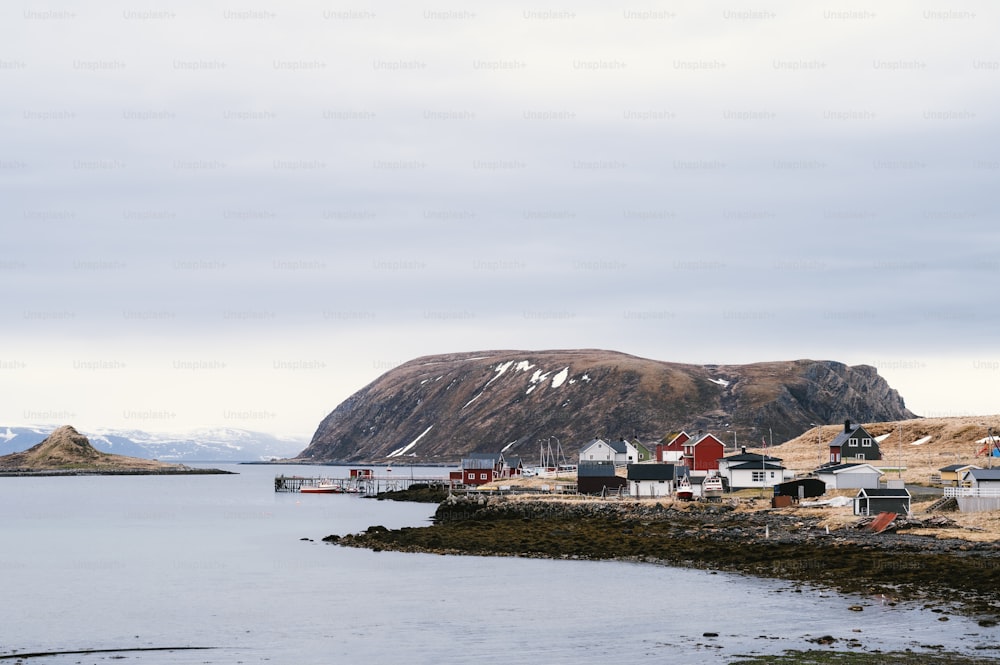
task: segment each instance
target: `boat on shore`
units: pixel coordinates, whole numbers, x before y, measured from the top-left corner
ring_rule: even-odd
[[[689,501],[693,499],[694,493],[689,477],[686,475],[682,475],[679,480],[675,492],[676,497],[681,500]]]
[[[724,495],[724,486],[722,478],[718,474],[712,473],[703,480],[702,487],[702,496],[709,499],[720,498]]]

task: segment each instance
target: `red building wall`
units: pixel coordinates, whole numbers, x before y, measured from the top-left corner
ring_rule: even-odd
[[[687,463],[692,470],[706,471],[713,470],[718,470],[718,459],[724,456],[724,444],[710,435],[693,446],[688,446],[691,456],[687,458]]]
[[[490,469],[475,469],[473,470],[463,470],[463,484],[470,485],[481,485],[490,482],[494,479],[494,472]]]

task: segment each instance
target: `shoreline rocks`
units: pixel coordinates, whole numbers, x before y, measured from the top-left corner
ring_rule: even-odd
[[[964,612],[1000,616],[1000,543],[943,539],[900,533],[875,533],[861,529],[842,529],[826,533],[816,518],[767,511],[745,512],[723,504],[620,503],[523,500],[453,496],[439,505],[432,526],[394,530],[380,529],[339,537],[336,544],[373,549],[433,553],[631,561],[735,572],[829,586],[844,592],[876,594],[899,600],[926,600],[956,607]]]

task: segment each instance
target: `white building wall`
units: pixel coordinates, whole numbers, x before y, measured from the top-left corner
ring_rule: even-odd
[[[643,481],[629,481],[629,491],[631,496],[639,498],[649,498],[670,496],[672,494],[673,484],[671,481],[655,481],[645,480]]]
[[[729,477],[730,487],[762,487],[761,482],[753,480],[753,470],[739,470],[727,469],[725,474],[719,473],[725,477]],[[771,487],[784,481],[783,474],[781,471],[773,470],[766,470],[764,487]]]
[[[580,457],[580,461],[603,461],[616,462],[614,450],[606,443],[600,442],[594,444],[587,448],[581,451]]]

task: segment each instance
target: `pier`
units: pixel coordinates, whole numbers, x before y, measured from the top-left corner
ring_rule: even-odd
[[[371,473],[359,473],[345,478],[292,476],[279,475],[275,477],[274,492],[299,492],[304,487],[313,487],[332,484],[347,493],[359,493],[365,496],[374,496],[381,492],[405,490],[416,484],[425,484],[432,487],[449,487],[449,478],[433,477],[393,476],[388,474],[378,475]]]

